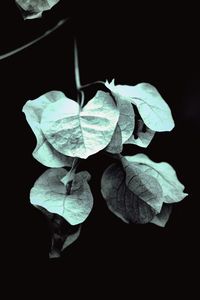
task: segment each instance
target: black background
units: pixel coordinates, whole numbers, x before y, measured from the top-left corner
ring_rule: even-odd
[[[31,47],[0,62],[1,101],[2,185],[2,202],[9,206],[1,212],[5,219],[2,231],[6,229],[8,242],[3,241],[3,256],[9,252],[9,261],[15,262],[8,267],[10,277],[21,279],[21,289],[28,282],[33,283],[34,288],[41,285],[51,291],[55,289],[64,293],[68,297],[68,292],[73,291],[75,298],[81,292],[94,298],[98,296],[107,297],[107,291],[122,293],[136,299],[136,292],[153,296],[158,293],[158,287],[162,284],[163,288],[161,296],[168,292],[173,293],[175,286],[179,292],[187,289],[192,292],[189,282],[194,282],[198,259],[197,243],[199,235],[198,228],[198,193],[198,159],[200,99],[200,72],[198,19],[195,13],[196,8],[170,6],[165,4],[151,4],[133,2],[128,6],[124,1],[118,4],[102,2],[81,4],[63,0],[50,11],[43,14],[43,18],[24,21],[14,1],[4,1],[6,6],[0,9],[1,16],[0,33],[0,55],[8,52],[32,40],[51,28],[62,18],[69,17],[68,22],[50,35]],[[145,152],[152,160],[169,162],[176,170],[180,181],[184,184],[189,195],[184,201],[174,206],[173,212],[167,226],[163,229],[150,224],[144,226],[124,224],[108,210],[100,194],[100,180],[103,169],[109,164],[110,160],[99,154],[96,159],[90,157],[87,168],[92,174],[91,186],[95,201],[94,209],[83,226],[80,238],[64,252],[62,258],[55,260],[48,260],[50,237],[47,223],[42,214],[29,204],[29,191],[35,181],[46,169],[31,157],[35,142],[34,136],[21,111],[26,100],[34,99],[50,90],[60,90],[70,97],[75,97],[75,91],[73,61],[73,36],[77,39],[79,55],[81,82],[85,84],[96,80],[115,79],[118,84],[135,84],[141,82],[148,82],[155,85],[170,106],[176,125],[175,129],[170,133],[157,134],[148,149],[126,148],[126,154]],[[92,292],[91,287],[97,290]]]

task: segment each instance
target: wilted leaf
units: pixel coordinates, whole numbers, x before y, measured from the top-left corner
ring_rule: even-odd
[[[56,102],[61,99],[65,98],[65,95],[61,92],[57,91],[53,91],[45,94],[37,99],[33,100],[27,101],[22,110],[25,114],[27,121],[29,125],[33,131],[36,137],[37,141],[36,147],[33,152],[33,157],[37,160],[42,164],[48,167],[58,167],[71,166],[74,158],[64,155],[60,153],[55,149],[53,147],[47,140],[42,131],[40,127],[41,117],[44,109],[50,104]]]
[[[154,217],[151,221],[151,223],[155,224],[156,225],[161,227],[165,227],[165,226],[169,219],[170,215],[172,211],[172,205],[166,204],[164,203],[162,207],[161,212]]]
[[[21,9],[24,19],[32,19],[41,17],[43,12],[47,10],[49,10],[56,4],[61,0],[15,0],[18,5]]]
[[[167,104],[163,99],[155,87],[147,83],[141,83],[134,86],[122,85],[114,85],[114,80],[110,84],[106,82],[106,87],[110,89],[112,94],[115,98],[119,98],[123,101],[129,101],[136,106],[143,120],[147,127],[154,131],[169,131],[173,129],[174,123],[169,106]]]
[[[145,176],[150,176],[154,178],[155,178],[162,188],[163,194],[163,198],[164,196],[163,202],[167,203],[171,203],[178,202],[184,199],[187,195],[187,194],[183,192],[185,186],[181,184],[177,177],[175,170],[167,163],[166,162],[156,163],[149,159],[146,155],[142,154],[136,154],[138,155],[130,156],[126,156],[123,158],[123,162],[129,166],[133,166],[131,167],[135,168],[135,166],[140,169],[141,173],[145,174]]]
[[[51,242],[49,256],[51,258],[56,258],[60,257],[61,254],[63,250],[64,250],[75,241],[76,241],[80,234],[81,229],[81,225],[77,225],[73,226],[71,225],[64,219],[60,216],[49,212],[45,209],[43,207],[37,206],[38,209],[43,212],[43,213],[46,217],[47,218],[50,230],[51,238]]]
[[[126,183],[126,175],[121,164],[113,164],[106,169],[102,177],[101,186],[102,195],[106,201],[108,208],[117,216],[127,223],[131,222],[134,223],[141,223],[141,224],[150,222],[156,214],[155,210],[132,191],[129,188]],[[131,185],[129,182],[129,186]]]
[[[80,234],[81,229],[81,225],[79,225],[76,231],[77,232],[72,233],[66,237],[61,250],[63,251],[64,250],[69,246],[75,241],[76,241]]]
[[[51,103],[43,112],[41,123],[41,128],[47,139],[54,148],[63,154],[74,157],[86,158],[89,156],[98,152],[107,146],[110,142],[119,118],[119,112],[111,96],[107,93],[100,91],[98,91],[95,97],[88,102],[85,107],[81,108],[78,103],[67,98],[63,98],[54,103]]]
[[[67,173],[66,169],[60,168],[55,169],[49,169],[40,176],[35,183],[30,193],[30,199],[32,204],[38,206],[38,205],[44,208],[50,212],[55,213],[61,216],[72,225],[76,225],[82,223],[88,216],[92,209],[93,203],[93,199],[91,191],[89,186],[87,182],[90,178],[90,174],[88,172],[84,171],[74,174],[73,180],[65,184],[61,181]]]
[[[149,145],[155,134],[155,131],[152,130],[147,127],[141,119],[140,118],[137,122],[137,129],[134,137],[134,133],[125,143],[126,144],[134,144],[138,146],[146,148]],[[145,130],[144,132],[144,128],[145,126]]]

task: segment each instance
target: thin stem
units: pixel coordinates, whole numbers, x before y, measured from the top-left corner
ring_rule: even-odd
[[[120,154],[113,154],[106,151],[104,151],[104,154],[109,157],[117,160],[121,160],[123,156]]]
[[[44,33],[44,34],[30,42],[20,47],[9,52],[2,55],[0,55],[0,60],[2,60],[11,56],[31,46],[44,38],[56,30],[60,27],[65,23],[66,23],[67,20],[69,20],[68,18],[66,19],[64,19],[58,22],[57,25],[56,25],[52,28]]]
[[[79,66],[78,57],[78,53],[76,39],[74,39],[74,60],[75,76],[75,82],[77,91],[79,91],[81,87],[80,79]]]
[[[77,157],[75,157],[73,161],[72,166],[69,172],[73,170],[76,170],[77,167],[80,162],[79,158]]]
[[[83,89],[91,86],[95,84],[105,84],[105,82],[98,80],[99,81],[95,81],[91,83],[86,84],[81,86],[80,89]]]
[[[92,86],[92,85],[100,83],[100,84],[104,84],[104,82],[102,81],[97,81],[83,85],[81,85],[80,78],[79,65],[78,56],[78,52],[76,39],[74,39],[74,64],[75,82],[77,93],[77,100],[81,108],[84,104],[84,92],[82,91],[84,88]]]
[[[81,89],[80,91],[80,96],[81,94],[80,101],[80,106],[83,107],[84,103],[84,98],[85,100],[84,93]]]

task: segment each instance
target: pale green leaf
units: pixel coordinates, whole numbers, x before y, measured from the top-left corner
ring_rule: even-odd
[[[111,140],[107,147],[106,146],[106,151],[114,154],[119,153],[123,150],[123,142],[124,144],[127,139],[129,139],[133,132],[135,123],[134,112],[132,105],[129,101],[123,101],[122,102],[120,98],[115,98],[119,112],[119,119],[116,127]]]
[[[148,204],[135,194],[133,190],[130,189],[131,183],[127,186],[126,179],[126,175],[121,164],[117,163],[113,164],[106,169],[102,177],[101,184],[101,191],[103,196],[106,201],[108,208],[117,216],[127,223],[138,223],[142,224],[150,222],[156,214],[156,211]]]
[[[49,10],[56,4],[61,0],[15,0],[16,2],[22,10],[22,14],[25,20],[26,19],[33,19],[41,17],[43,12],[47,10]]]
[[[68,181],[66,186],[61,180],[66,176],[67,172],[64,168],[59,168],[55,169],[49,169],[41,175],[35,183],[30,193],[30,200],[33,205],[40,206],[52,213],[55,213],[61,216],[72,225],[80,224],[87,218],[92,209],[93,203],[93,197],[89,186],[87,181],[90,179],[90,175],[88,172],[84,171],[74,174],[73,180],[69,182]]]
[[[115,97],[116,102],[120,113],[118,123],[119,128],[121,129],[122,143],[122,144],[127,140],[129,139],[133,132],[135,124],[135,116],[133,108],[131,103],[128,101],[122,98],[116,94]]]
[[[121,135],[122,145],[130,138],[133,132],[135,124],[135,116],[133,108],[131,102],[124,99],[117,94],[114,94],[114,97],[118,108],[120,113],[118,123],[119,128],[121,131]],[[109,83],[107,82],[105,84],[109,89]],[[117,140],[117,136],[115,136],[114,140]],[[112,85],[114,84],[114,80],[111,84]],[[120,134],[118,132],[118,139]]]
[[[168,163],[164,162],[158,163],[154,162],[147,157],[146,155],[142,154],[136,154],[138,155],[130,156],[125,156],[124,159],[129,162],[128,163],[129,167],[130,165],[134,168],[136,167],[140,169],[142,173],[146,176],[150,176],[154,178],[155,178],[162,188],[163,194],[163,202],[167,203],[171,203],[178,202],[184,199],[187,195],[187,194],[183,192],[184,190],[184,185],[180,183],[180,182],[177,177],[175,170]]]
[[[150,129],[146,126],[145,126],[143,121],[140,118],[137,122],[137,129],[135,133],[136,137],[135,138],[134,134],[124,143],[127,144],[134,144],[138,146],[146,148],[149,145],[155,134],[155,131],[154,131]],[[145,131],[143,131],[144,125],[145,127]]]
[[[115,98],[117,102],[117,106],[120,112],[118,123],[119,126],[121,130],[122,139],[122,143],[129,139],[133,132],[135,124],[135,118],[134,111],[132,105],[129,101],[122,101],[120,97]]]
[[[113,134],[112,138],[110,142],[106,148],[105,150],[110,153],[114,154],[119,153],[121,153],[123,149],[122,141],[122,137],[121,130],[119,126],[120,125],[117,125]]]
[[[187,194],[183,193],[184,186],[179,182],[173,169],[168,163],[153,163],[146,155],[140,154],[133,156],[119,156],[120,158],[117,163],[113,164],[106,169],[102,177],[101,186],[102,195],[105,199],[109,209],[116,215],[126,222],[143,223],[147,223],[151,221],[156,225],[164,227],[168,220],[171,212],[171,205],[165,204],[163,203],[171,203],[181,201]]]
[[[145,202],[149,205],[158,213],[160,212],[163,203],[162,199],[163,195],[162,188],[159,183],[157,179],[152,176],[150,172],[148,173],[143,170],[140,165],[136,163],[132,163],[131,158],[130,160],[128,159],[133,157],[131,156],[126,156],[121,158],[122,163],[125,171],[126,173],[126,184],[129,189],[136,195]]]
[[[165,226],[169,219],[170,215],[172,211],[172,205],[166,204],[164,203],[162,207],[161,212],[154,217],[151,221],[151,223],[155,224],[156,225],[161,227],[165,227]]]
[[[109,93],[98,91],[94,98],[93,98],[82,108],[74,101],[67,98],[63,98],[56,102],[51,104],[43,111],[41,125],[42,130],[47,139],[53,147],[61,153],[68,156],[75,157],[86,158],[93,154],[94,154],[105,148],[111,140],[119,118],[119,111]]]
[[[170,131],[174,128],[174,123],[172,115],[170,109],[168,105],[161,96],[155,87],[147,83],[141,83],[134,86],[122,85],[115,85],[113,80],[110,84],[107,81],[105,85],[111,90],[111,92],[115,98],[119,98],[125,101],[129,101],[136,106],[143,120],[147,127],[154,131]]]
[[[43,112],[45,108],[47,108],[49,104],[59,101],[61,99],[65,98],[65,95],[61,92],[57,91],[53,91],[47,93],[36,99],[27,101],[22,110],[25,114],[27,122],[33,131],[36,137],[37,142],[36,147],[33,152],[33,157],[37,160],[42,164],[48,167],[58,167],[71,166],[74,158],[68,157],[58,152],[47,140],[42,131],[40,126],[41,118]]]

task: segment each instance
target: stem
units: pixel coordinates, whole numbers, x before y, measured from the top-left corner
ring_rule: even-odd
[[[80,162],[79,158],[77,157],[75,157],[73,162],[72,165],[72,166],[69,172],[77,168],[77,167]]]
[[[80,102],[80,106],[83,107],[84,103],[84,93],[81,89],[80,92],[81,97],[80,100],[81,98]]]
[[[75,157],[77,158],[74,158],[71,168],[67,173],[61,180],[62,184],[63,183],[66,187],[69,181],[70,182],[73,177],[74,173],[75,175],[76,169],[78,166],[80,162],[79,158]]]
[[[113,154],[106,151],[104,151],[104,154],[109,157],[117,160],[121,160],[121,158],[124,157],[120,154]]]
[[[66,185],[66,194],[69,195],[70,193],[71,188],[72,184],[73,176],[75,175],[76,171],[76,169],[79,163],[80,163],[79,158],[76,157],[73,162],[72,165],[71,169],[69,171],[66,176],[68,177],[64,177],[68,180],[61,181]],[[64,201],[63,203],[63,213],[64,211]]]
[[[75,77],[75,82],[77,94],[77,102],[79,103],[80,107],[83,107],[84,103],[84,94],[81,90],[80,74],[79,69],[78,52],[76,39],[74,39],[74,67],[75,71],[74,69]]]
[[[105,84],[105,82],[98,80],[96,81],[95,81],[91,83],[86,84],[81,86],[80,89],[83,89],[91,86],[95,84]]]
[[[22,51],[23,50],[27,48],[41,40],[56,30],[60,27],[65,23],[66,23],[67,20],[69,20],[68,18],[66,19],[64,19],[60,21],[52,28],[44,33],[44,34],[30,42],[20,47],[9,52],[2,55],[0,55],[0,60],[2,60],[15,54]]]
[[[89,87],[95,84],[104,84],[104,82],[99,80],[94,82],[83,85],[81,85],[80,78],[79,65],[78,56],[78,52],[76,39],[74,39],[74,65],[75,81],[76,89],[78,93],[77,98],[78,104],[79,102],[80,107],[83,107],[84,103],[84,92],[81,90],[87,87]]]
[[[78,53],[76,39],[74,39],[74,60],[75,76],[75,82],[77,91],[79,91],[81,87],[80,79],[79,66],[78,57]]]

